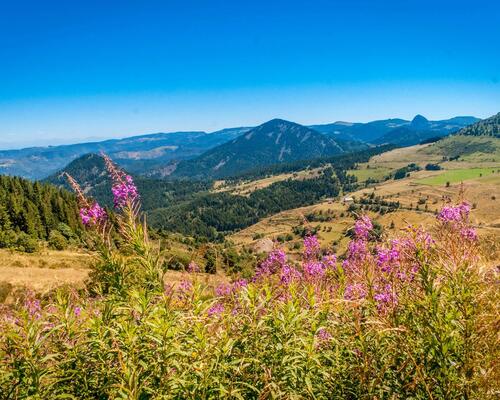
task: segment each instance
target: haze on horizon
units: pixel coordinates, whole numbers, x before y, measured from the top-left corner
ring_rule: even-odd
[[[250,2],[154,1],[143,4],[131,1],[70,3],[60,1],[44,3],[31,0],[1,5],[0,26],[0,148],[66,143],[135,135],[144,133],[201,130],[208,131],[237,126],[252,126],[277,117],[305,124],[326,123],[340,120],[358,122],[395,117],[410,119],[418,113],[430,119],[446,119],[460,114],[485,118],[500,111],[500,4],[495,1],[390,1],[376,2],[356,0],[351,2],[319,0],[313,4],[297,1]]]

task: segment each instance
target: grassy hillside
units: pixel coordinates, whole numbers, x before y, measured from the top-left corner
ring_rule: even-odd
[[[417,157],[421,155],[426,156],[431,156],[440,157],[443,159],[453,159],[457,158],[462,161],[481,162],[500,162],[500,138],[485,136],[454,135],[441,140],[423,148],[418,150]]]

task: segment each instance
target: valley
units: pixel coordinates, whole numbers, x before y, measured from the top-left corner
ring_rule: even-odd
[[[192,255],[202,253],[203,243],[196,240],[197,234],[208,235],[221,242],[217,250],[221,255],[228,251],[259,255],[270,251],[276,246],[282,246],[297,257],[302,250],[302,237],[305,232],[315,232],[323,248],[343,254],[350,239],[347,233],[360,213],[365,213],[380,225],[383,235],[390,238],[411,225],[429,226],[435,219],[436,212],[448,201],[457,201],[462,197],[472,204],[471,220],[483,239],[492,243],[492,249],[498,249],[500,234],[500,184],[499,139],[495,137],[455,135],[436,142],[393,149],[370,150],[351,156],[336,156],[261,168],[241,177],[203,183],[196,181],[166,181],[138,178],[139,187],[144,196],[143,204],[153,226],[161,232],[180,232],[182,236],[163,245],[180,262],[176,268],[187,268],[187,262],[194,257],[201,266],[205,263],[203,257]],[[72,250],[61,251],[46,249],[29,255],[10,250],[1,250],[4,260],[0,266],[0,281],[19,289],[23,287],[46,291],[59,285],[83,285],[93,253],[88,251]],[[88,192],[106,204],[108,200],[100,194],[109,190],[104,171],[104,164],[100,157],[92,156],[72,163],[67,170],[81,181]],[[254,207],[256,199],[269,197],[287,201],[279,209],[272,200],[273,208],[257,217],[245,217],[249,206]],[[300,200],[294,203],[289,196],[299,192],[303,199],[307,185],[319,191],[302,205]],[[413,163],[417,168],[401,179],[394,179],[395,173]],[[216,279],[226,280],[227,264],[220,263]],[[183,280],[183,272],[170,271],[168,278],[176,282]],[[331,192],[325,191],[324,182],[343,183]],[[213,213],[213,221],[206,220],[205,230],[200,230],[202,218]],[[196,224],[196,231],[189,227],[189,221],[197,211]],[[183,244],[182,234],[196,239],[189,245]],[[66,185],[57,173],[49,182]],[[499,261],[498,250],[494,250],[491,262]],[[427,170],[429,165],[438,166],[439,170]],[[266,210],[269,206],[262,203],[257,207]],[[255,256],[250,256],[246,262],[255,262]],[[325,182],[325,174],[333,174]],[[232,203],[235,211],[229,211]],[[287,186],[291,192],[283,191]]]

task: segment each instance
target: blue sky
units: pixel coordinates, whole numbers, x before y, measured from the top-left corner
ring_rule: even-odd
[[[410,118],[418,112],[433,119],[462,115],[485,117],[500,111],[500,2],[495,0],[457,1],[399,0],[235,1],[24,1],[0,3],[0,146],[54,142],[72,142],[88,138],[121,137],[141,133],[182,130],[213,130],[232,126],[257,124],[276,116],[302,123],[318,123],[339,120],[364,121],[389,117]]]

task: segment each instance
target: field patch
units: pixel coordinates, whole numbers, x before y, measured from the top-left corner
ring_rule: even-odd
[[[446,170],[439,174],[434,176],[416,180],[417,183],[429,185],[445,185],[448,181],[450,184],[454,183],[458,183],[472,179],[476,179],[497,173],[497,169],[493,168],[473,168],[469,169],[464,169]]]
[[[359,182],[364,182],[371,178],[379,181],[382,180],[392,172],[394,169],[382,166],[370,167],[368,169],[367,165],[360,165],[358,169],[352,170],[348,170],[347,174],[356,176]]]

